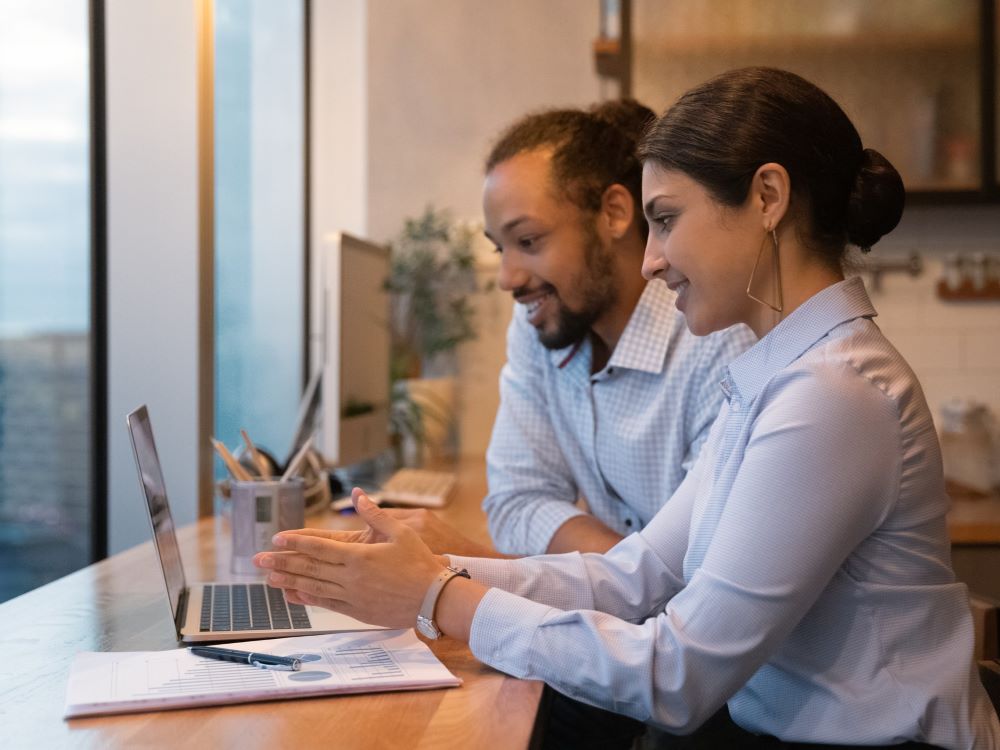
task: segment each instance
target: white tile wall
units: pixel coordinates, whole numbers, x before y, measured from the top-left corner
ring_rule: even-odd
[[[876,321],[913,368],[921,382],[936,421],[940,424],[940,409],[943,402],[955,396],[985,402],[1000,418],[1000,301],[964,302],[941,300],[935,289],[942,274],[944,258],[950,253],[983,252],[1000,255],[1000,209],[992,207],[924,208],[908,210],[899,228],[875,247],[871,260],[888,260],[917,252],[923,257],[924,273],[916,278],[900,274],[883,275],[880,291],[873,290],[870,276],[863,274],[874,304],[879,313]]]

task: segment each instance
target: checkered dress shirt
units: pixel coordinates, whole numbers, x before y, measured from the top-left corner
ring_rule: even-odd
[[[719,387],[726,365],[755,341],[751,331],[742,325],[703,338],[692,335],[674,305],[675,295],[661,282],[648,283],[606,367],[591,375],[592,355],[589,338],[577,347],[554,351],[543,348],[521,305],[517,305],[508,332],[507,361],[500,378],[501,402],[487,455],[489,491],[484,503],[493,540],[500,551],[527,554],[544,553],[557,529],[570,518],[583,512],[575,503],[582,496],[594,516],[622,535],[642,529],[679,486],[704,440],[723,400]]]

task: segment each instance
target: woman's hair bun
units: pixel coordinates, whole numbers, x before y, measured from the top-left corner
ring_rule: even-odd
[[[896,227],[902,215],[905,199],[905,190],[900,175],[888,160],[876,150],[864,149],[862,157],[849,198],[846,222],[848,240],[865,252],[869,252],[872,246],[884,235]]]

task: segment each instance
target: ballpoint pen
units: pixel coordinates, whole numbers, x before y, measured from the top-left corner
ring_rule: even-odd
[[[194,655],[225,661],[240,663],[266,669],[297,671],[301,670],[301,660],[297,658],[277,656],[270,654],[255,652],[248,652],[218,647],[194,646],[189,648],[190,652]]]

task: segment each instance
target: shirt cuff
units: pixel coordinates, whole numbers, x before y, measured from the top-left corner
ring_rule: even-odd
[[[539,555],[546,554],[553,537],[561,526],[574,517],[588,514],[583,510],[570,502],[548,500],[532,515],[530,523],[530,548],[521,552],[531,555]]]
[[[551,607],[537,603],[493,587],[484,595],[477,608],[472,621],[469,646],[475,657],[486,664],[518,678],[538,678],[539,674],[533,662],[532,644],[536,630],[550,613],[559,611]]]
[[[509,559],[469,557],[446,555],[449,560],[449,567],[464,569],[468,571],[473,580],[492,588],[498,588],[508,591],[512,590],[522,578],[518,573],[518,561]]]

